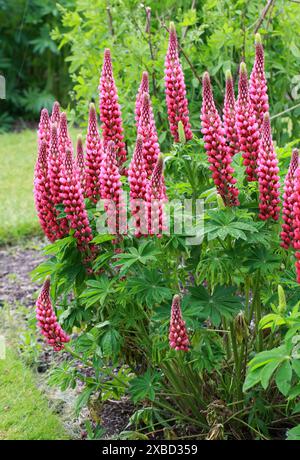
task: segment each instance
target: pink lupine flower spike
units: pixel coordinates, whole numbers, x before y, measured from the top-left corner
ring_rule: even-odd
[[[229,154],[232,156],[239,152],[239,147],[237,130],[236,123],[236,111],[235,107],[236,105],[235,101],[234,88],[232,76],[230,71],[226,71],[226,83],[224,104],[223,111],[223,122],[227,147]]]
[[[182,317],[182,314],[180,304],[180,296],[176,294],[173,298],[171,309],[171,315],[169,331],[169,341],[170,347],[178,351],[182,350],[186,352],[189,351],[189,340],[187,332],[186,324]]]
[[[295,174],[297,169],[299,165],[299,149],[293,149],[290,163],[288,172],[285,178],[284,184],[283,203],[282,215],[283,221],[281,235],[281,246],[287,249],[292,245],[294,237],[294,202],[295,196],[294,192],[295,186]]]

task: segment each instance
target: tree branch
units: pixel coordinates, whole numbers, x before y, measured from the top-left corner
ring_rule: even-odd
[[[259,19],[258,20],[257,24],[254,31],[254,34],[256,34],[261,26],[271,7],[275,2],[275,0],[268,0],[267,4],[264,8]]]

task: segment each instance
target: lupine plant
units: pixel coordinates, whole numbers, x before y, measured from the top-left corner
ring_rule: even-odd
[[[166,114],[174,144],[169,152],[161,154],[153,109],[148,74],[144,71],[132,110],[137,136],[132,156],[128,161],[122,120],[112,68],[113,54],[106,48],[100,82],[100,131],[96,106],[90,105],[85,146],[79,136],[74,159],[68,134],[66,117],[55,103],[51,116],[43,109],[38,131],[39,151],[35,172],[35,202],[42,229],[50,243],[45,250],[49,257],[33,271],[33,278],[44,282],[37,304],[38,324],[49,345],[57,351],[65,348],[69,355],[68,361],[52,371],[51,382],[66,388],[81,380],[85,386],[77,405],[78,410],[93,394],[93,400],[130,397],[137,408],[130,420],[131,436],[148,438],[153,433],[171,430],[175,437],[185,425],[191,436],[210,439],[271,439],[276,428],[276,437],[299,437],[299,427],[291,428],[299,422],[299,358],[297,346],[299,340],[300,260],[300,171],[298,150],[294,150],[286,178],[284,174],[291,147],[279,148],[272,141],[272,119],[269,112],[262,40],[256,35],[256,58],[249,82],[245,62],[241,64],[237,83],[227,71],[223,109],[219,110],[214,100],[213,90],[215,83],[207,71],[203,74],[201,120],[201,138],[191,131],[183,72],[180,64],[175,27],[171,24],[169,30],[169,45],[165,61]],[[185,226],[194,214],[200,221],[200,234]],[[81,369],[75,366],[79,359],[82,363]],[[84,372],[93,367],[93,373]]]

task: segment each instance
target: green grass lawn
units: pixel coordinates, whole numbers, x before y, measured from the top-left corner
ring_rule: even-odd
[[[1,166],[0,171],[0,244],[7,243],[12,243],[24,237],[41,233],[37,217],[35,212],[33,194],[33,180],[34,166],[37,154],[37,136],[36,131],[29,130],[25,130],[19,133],[9,133],[0,135],[0,162]],[[73,141],[76,137],[77,133],[76,129],[71,131]]]
[[[58,417],[49,409],[47,400],[38,389],[33,374],[16,355],[12,350],[8,349],[7,354],[5,359],[0,360],[0,440],[52,440],[67,439],[67,436],[61,423]]]

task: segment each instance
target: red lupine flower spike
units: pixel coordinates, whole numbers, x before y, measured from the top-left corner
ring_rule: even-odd
[[[236,107],[236,117],[237,123],[236,123],[239,140],[239,149],[242,153],[244,165],[246,168],[247,181],[257,181],[257,163],[259,148],[259,139],[260,135],[258,127],[249,94],[248,80],[247,71],[245,63],[241,63],[240,67],[239,86],[238,97]]]
[[[224,103],[223,112],[223,121],[225,133],[225,137],[228,151],[231,156],[232,156],[239,152],[238,135],[236,125],[236,116],[234,88],[232,76],[230,71],[227,71],[226,76],[226,86]]]
[[[155,165],[160,152],[157,133],[151,103],[150,97],[148,93],[144,93],[142,100],[141,112],[139,122],[138,130],[138,134],[142,137],[143,145],[143,156],[145,161],[146,167],[147,177],[150,178],[152,174]]]
[[[85,163],[83,145],[82,135],[80,133],[77,138],[76,151],[76,164],[80,180],[80,181],[83,191],[85,190]]]
[[[180,304],[180,296],[176,294],[173,298],[171,309],[171,313],[169,333],[169,341],[170,347],[178,351],[182,350],[186,352],[189,351],[189,340],[187,332],[186,324],[182,317],[182,314]]]
[[[73,148],[71,139],[69,135],[68,128],[67,117],[65,112],[62,112],[60,116],[60,120],[58,132],[58,141],[59,151],[63,162],[63,160],[66,154],[66,150],[71,150],[71,152],[73,152]]]
[[[58,322],[51,302],[50,295],[50,281],[48,277],[44,283],[38,298],[36,302],[36,316],[38,323],[40,329],[42,334],[45,338],[47,343],[54,348],[55,351],[59,351],[64,348],[64,344],[70,341],[70,337],[65,333]]]
[[[41,143],[44,141],[46,142],[47,152],[48,156],[50,145],[51,129],[49,116],[48,111],[45,107],[41,112],[39,125],[38,130],[38,142]]]
[[[273,144],[271,130],[270,118],[268,112],[264,116],[258,162],[258,170],[257,168],[259,187],[259,218],[263,220],[269,219],[278,220],[280,209],[279,203],[280,203],[279,195],[280,195],[279,189],[280,189],[278,161]]]
[[[57,128],[59,128],[60,118],[60,105],[56,100],[53,105],[51,117],[51,123],[54,124],[54,122],[57,126]]]
[[[51,128],[51,134],[50,149],[48,157],[48,173],[51,197],[54,206],[61,204],[60,187],[60,180],[62,165],[62,160],[59,149],[58,140],[57,128],[54,123]],[[59,238],[65,237],[68,233],[68,224],[66,218],[61,218],[63,219],[58,219],[58,223],[60,230],[60,234]],[[56,210],[57,217],[60,211]]]
[[[296,268],[297,282],[300,283],[300,168],[298,163],[295,173],[295,176],[293,200],[293,227],[294,231],[293,238],[293,246],[296,252],[295,254],[296,260],[295,264]]]
[[[269,107],[267,91],[267,84],[265,75],[264,64],[264,51],[262,43],[260,34],[255,34],[255,60],[252,71],[250,77],[249,90],[250,98],[258,126],[260,130],[262,129],[263,119],[265,113],[269,112]]]
[[[57,213],[52,201],[48,176],[47,153],[47,142],[44,140],[40,143],[38,156],[35,168],[34,181],[34,195],[35,205],[41,227],[46,237],[52,242],[61,237],[60,229],[56,219]]]
[[[101,197],[104,201],[104,206],[107,216],[107,222],[110,233],[119,235],[126,233],[127,229],[126,218],[126,209],[123,195],[121,178],[118,166],[116,154],[116,147],[113,141],[109,141],[105,147],[104,156],[101,166],[100,176],[101,190]]]
[[[138,92],[136,98],[135,115],[136,125],[138,129],[139,124],[139,120],[141,115],[142,102],[144,93],[148,93],[149,95],[149,79],[148,72],[143,72],[142,77],[142,78]]]
[[[98,131],[96,110],[94,104],[91,103],[90,106],[89,115],[88,130],[86,140],[86,147],[85,170],[85,194],[89,199],[95,203],[99,200],[101,194],[100,191],[100,177],[99,179],[101,165],[103,154],[103,148],[101,139]]]
[[[221,196],[226,206],[234,206],[238,205],[238,189],[233,185],[237,182],[233,175],[234,170],[231,166],[232,158],[227,149],[225,141],[224,131],[220,117],[215,106],[209,75],[206,71],[203,77],[201,121],[202,121],[202,132],[205,142],[204,146],[206,150],[212,173],[212,177],[216,186],[218,192]]]
[[[162,237],[162,232],[166,229],[165,225],[164,206],[166,199],[164,184],[163,173],[163,157],[164,156],[160,155],[157,160],[151,179],[147,182],[146,193],[147,219],[148,217],[148,235],[155,235],[159,238]]]
[[[173,22],[171,21],[169,31],[169,45],[165,60],[165,83],[166,101],[168,112],[168,116],[171,133],[176,143],[179,142],[178,124],[181,120],[183,126],[186,140],[190,140],[192,136],[191,126],[189,120],[188,101],[186,97],[186,88],[184,80],[184,76],[179,57],[176,30]]]
[[[78,248],[82,250],[86,249],[87,245],[93,238],[84,201],[83,192],[80,182],[78,170],[73,158],[71,151],[67,149],[64,165],[60,179],[61,199],[64,205],[64,211],[72,229],[74,230],[74,236],[77,240]]]
[[[114,80],[110,50],[106,49],[104,53],[104,59],[99,88],[100,104],[100,117],[102,124],[102,132],[104,147],[110,140],[114,141],[117,151],[117,158],[118,164],[121,169],[123,164],[126,160],[126,154],[123,131],[121,113],[120,107],[118,101],[117,89]]]
[[[135,236],[139,237],[143,234],[147,234],[145,196],[146,198],[147,177],[146,166],[143,155],[143,142],[142,137],[138,134],[134,153],[128,170],[128,180],[130,187],[130,200],[131,212],[134,217],[135,232]]]
[[[294,218],[295,180],[295,173],[298,167],[299,163],[299,149],[293,149],[289,169],[284,182],[283,205],[282,215],[283,221],[281,234],[280,234],[282,242],[281,241],[281,246],[287,249],[292,245],[294,238]]]

